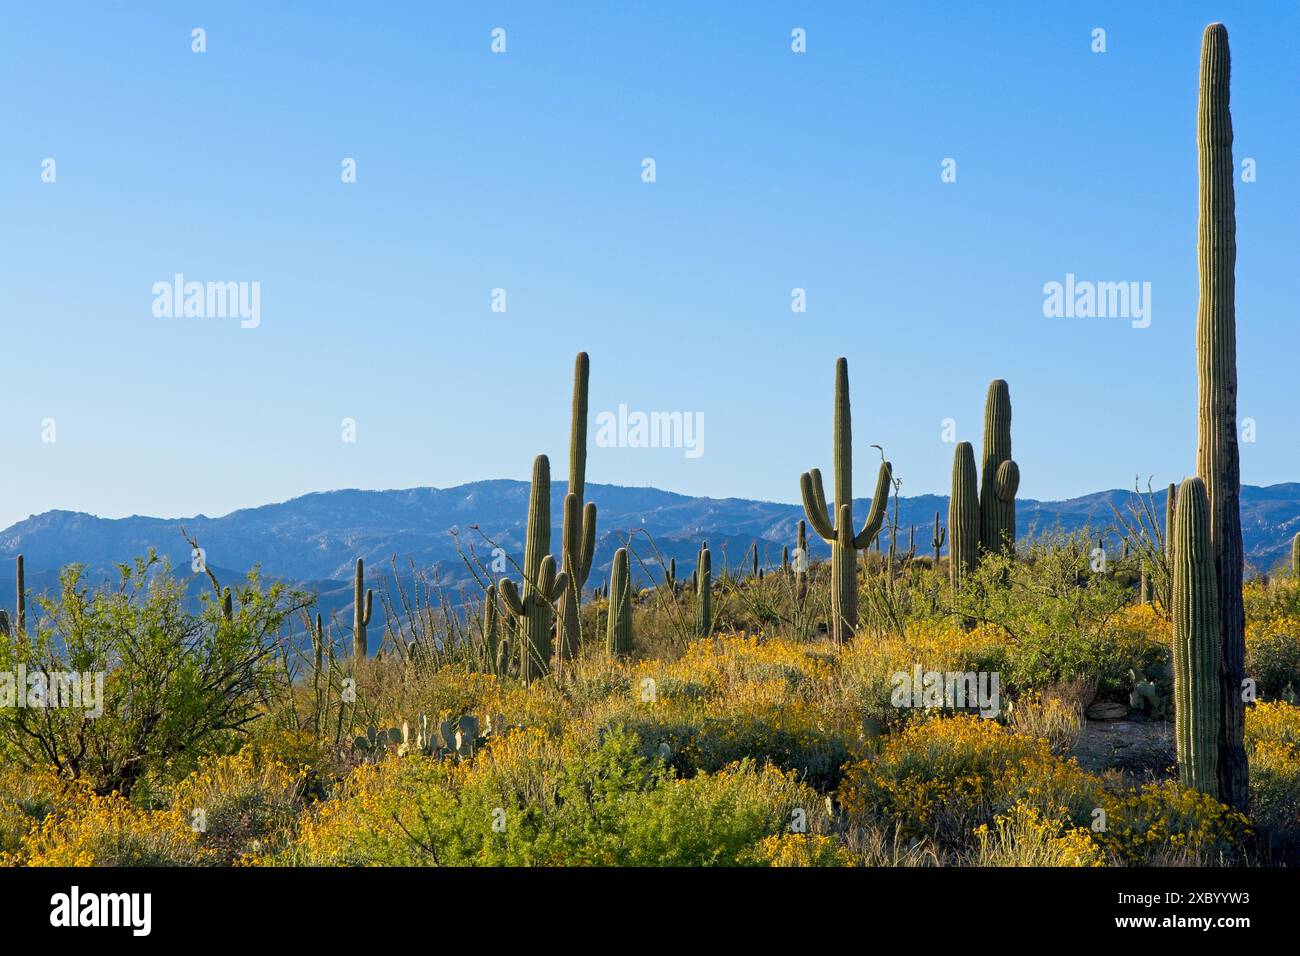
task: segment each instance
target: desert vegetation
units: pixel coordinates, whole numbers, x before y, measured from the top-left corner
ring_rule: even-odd
[[[1044,530],[1018,539],[1010,385],[996,378],[988,388],[981,455],[966,441],[955,446],[949,514],[936,515],[928,554],[897,521],[898,477],[883,453],[864,522],[855,524],[849,362],[840,357],[833,373],[833,499],[816,467],[799,476],[806,521],[772,561],[757,541],[741,567],[727,566],[702,541],[688,578],[644,530],[598,529],[598,503],[586,499],[589,356],[575,359],[567,490],[555,524],[548,456],[533,459],[525,550],[504,569],[482,559],[492,541],[462,551],[479,589],[453,595],[418,577],[414,590],[356,564],[352,622],[324,620],[311,595],[253,572],[240,584],[211,580],[200,611],[188,610],[179,574],[151,554],[122,569],[116,585],[89,586],[78,567],[66,568],[56,593],[29,595],[19,557],[16,608],[0,620],[0,672],[29,676],[12,690],[62,695],[61,675],[102,675],[95,708],[39,705],[0,708],[0,860],[9,865],[475,866],[480,865],[1019,866],[1296,865],[1300,851],[1300,534],[1290,566],[1245,577],[1238,506],[1232,161],[1226,30],[1213,24],[1203,38],[1198,136],[1200,179],[1197,455],[1195,474],[1158,496],[1136,488],[1129,509],[1077,534]],[[619,539],[607,573],[593,567],[599,534]],[[375,593],[377,583],[391,608],[381,632],[370,630]],[[808,529],[830,547],[829,561],[810,559]]]

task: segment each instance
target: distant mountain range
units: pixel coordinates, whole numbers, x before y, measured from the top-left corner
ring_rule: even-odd
[[[357,557],[365,558],[368,577],[393,576],[393,559],[405,580],[416,567],[454,593],[474,581],[456,546],[488,562],[494,544],[516,561],[521,560],[529,487],[525,481],[486,480],[446,489],[428,488],[379,491],[344,490],[311,494],[218,517],[102,519],[85,513],[52,511],[28,518],[0,532],[0,608],[13,606],[15,555],[25,555],[28,588],[39,593],[54,586],[60,568],[73,562],[85,565],[90,583],[116,579],[114,566],[156,549],[182,575],[191,575],[191,556],[181,528],[205,549],[207,561],[224,584],[237,582],[253,565],[260,565],[264,576],[292,581],[317,592],[326,612],[350,613],[352,568]],[[801,506],[741,499],[693,497],[654,489],[587,484],[587,499],[598,504],[598,550],[590,585],[604,582],[614,552],[632,533],[634,548],[644,565],[633,568],[644,583],[648,569],[658,570],[655,551],[677,561],[679,575],[689,576],[700,541],[709,541],[716,567],[742,565],[756,540],[765,565],[779,565],[782,545],[793,547]],[[1248,562],[1266,570],[1288,555],[1291,538],[1300,528],[1300,482],[1242,489],[1242,525]],[[1103,529],[1113,524],[1112,504],[1123,512],[1136,500],[1132,491],[1111,490],[1060,502],[1017,501],[1020,536],[1058,529],[1069,531],[1091,524]],[[909,526],[915,525],[918,554],[929,554],[935,511],[946,524],[947,497],[927,495],[899,499],[900,547],[906,549]],[[552,520],[558,524],[566,486],[560,481],[553,485]],[[810,550],[814,558],[828,551],[810,530]],[[1155,494],[1156,512],[1164,519],[1164,490]],[[853,503],[859,521],[866,514],[867,500]],[[195,575],[194,594],[208,583]],[[559,550],[559,527],[553,530],[553,549]]]

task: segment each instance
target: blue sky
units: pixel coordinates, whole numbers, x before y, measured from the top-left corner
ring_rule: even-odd
[[[591,417],[616,407],[704,414],[705,454],[689,459],[681,449],[591,448],[588,481],[653,485],[687,493],[797,501],[800,471],[830,464],[833,360],[847,355],[853,381],[857,495],[870,495],[875,442],[886,447],[906,494],[947,491],[953,457],[941,421],[978,446],[987,381],[1009,380],[1022,496],[1051,499],[1131,484],[1135,474],[1176,481],[1195,467],[1195,98],[1201,29],[1216,19],[1229,25],[1236,160],[1256,159],[1257,182],[1237,185],[1240,414],[1256,419],[1256,442],[1242,446],[1242,480],[1256,485],[1298,479],[1295,401],[1298,117],[1300,5],[1292,3],[620,3],[559,4],[30,4],[0,12],[0,300],[4,310],[1,525],[56,507],[108,515],[222,513],[319,489],[446,486],[487,477],[527,478],[533,456],[545,451],[564,475],[573,353],[591,353]],[[1150,328],[1121,319],[1044,318],[1042,286],[1065,278],[1152,283]],[[152,286],[179,272],[191,280],[260,282],[262,322],[154,316]],[[339,181],[343,158],[356,158],[357,183]],[[793,288],[807,289],[807,313],[790,311]],[[793,28],[806,29],[807,54],[790,51]],[[507,289],[507,312],[490,311],[492,289]],[[207,53],[191,52],[192,28],[206,29]],[[340,441],[342,418],[356,419],[357,442]],[[941,183],[940,163],[957,160],[957,182]],[[1093,28],[1106,29],[1106,53],[1090,50]],[[495,27],[506,29],[506,53],[490,52]],[[56,160],[57,182],[41,182],[43,159]],[[642,182],[643,158],[655,159],[657,182]]]

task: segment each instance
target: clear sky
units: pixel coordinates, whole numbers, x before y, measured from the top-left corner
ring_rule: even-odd
[[[952,457],[941,422],[978,446],[987,381],[1009,380],[1023,497],[1058,498],[1131,484],[1136,473],[1166,484],[1195,467],[1195,103],[1201,30],[1216,19],[1230,29],[1235,158],[1256,160],[1257,182],[1237,183],[1240,406],[1258,439],[1242,447],[1243,480],[1257,485],[1296,479],[1296,264],[1300,259],[1300,5],[1291,2],[997,3],[159,3],[7,4],[0,13],[0,381],[0,526],[54,507],[102,514],[215,515],[320,489],[446,486],[489,477],[526,478],[539,451],[564,475],[573,353],[591,353],[591,419],[614,408],[703,414],[704,451],[592,447],[587,480],[795,502],[800,471],[830,464],[833,360],[848,356],[853,384],[858,496],[870,495],[875,442],[886,447],[906,494],[948,491]],[[198,282],[260,282],[260,326],[242,329],[237,319],[156,317],[152,287],[178,273]],[[1150,327],[1121,319],[1044,317],[1043,286],[1073,273],[1080,280],[1150,282]],[[793,288],[806,289],[807,312],[791,311]],[[192,28],[206,30],[206,53],[192,52]],[[342,442],[342,418],[356,420],[356,443]],[[506,289],[507,312],[491,311],[494,288]],[[793,29],[805,29],[807,53],[791,51]],[[492,29],[505,29],[506,52],[492,53]],[[940,181],[944,159],[956,159],[956,182]],[[357,182],[340,181],[347,157],[356,160]],[[1106,30],[1106,52],[1091,50],[1096,27]],[[41,181],[46,158],[55,159],[56,182]],[[654,158],[656,182],[643,182],[644,158]]]

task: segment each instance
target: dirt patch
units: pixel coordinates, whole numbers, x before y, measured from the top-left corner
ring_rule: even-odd
[[[1138,716],[1119,720],[1086,720],[1079,739],[1070,752],[1084,769],[1095,773],[1110,769],[1118,770],[1140,781],[1166,779],[1175,775],[1174,767],[1176,758],[1172,724],[1166,721],[1158,721]]]

